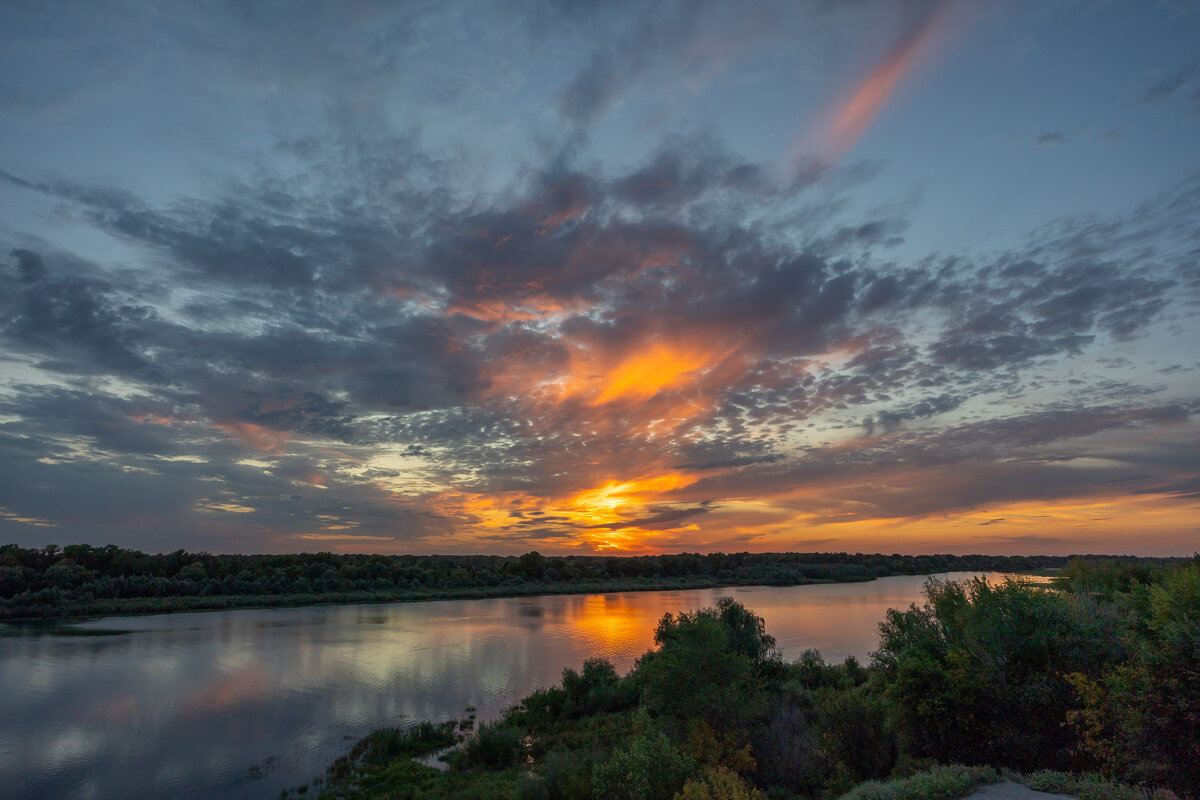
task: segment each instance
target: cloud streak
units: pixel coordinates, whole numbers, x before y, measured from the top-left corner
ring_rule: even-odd
[[[913,25],[875,65],[864,77],[817,115],[816,120],[792,147],[791,162],[795,170],[805,169],[809,160],[815,157],[819,166],[825,166],[839,162],[874,122],[900,86],[932,53],[947,37],[954,10],[954,0],[945,0],[934,5],[924,18]]]

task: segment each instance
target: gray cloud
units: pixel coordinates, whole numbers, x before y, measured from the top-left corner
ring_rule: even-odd
[[[1176,72],[1171,74],[1147,87],[1139,100],[1143,103],[1155,103],[1160,102],[1176,94],[1191,78],[1196,71],[1196,64],[1192,63],[1185,66]]]
[[[874,252],[905,229],[903,215],[830,218],[840,189],[827,185],[780,187],[709,138],[668,138],[648,160],[616,174],[556,159],[487,199],[463,192],[412,140],[361,140],[351,162],[311,160],[309,176],[283,189],[275,176],[163,206],[102,186],[7,177],[8,184],[52,197],[146,254],[145,263],[116,272],[45,246],[14,249],[1,272],[0,330],[10,351],[67,383],[12,387],[3,402],[12,451],[35,464],[2,503],[30,516],[82,523],[82,510],[65,515],[31,487],[89,481],[119,497],[157,491],[156,511],[142,518],[91,495],[106,531],[180,528],[232,542],[320,531],[320,518],[348,516],[319,484],[348,499],[360,533],[414,543],[459,525],[432,504],[439,486],[480,493],[524,492],[567,497],[634,464],[705,474],[658,505],[631,507],[625,523],[659,531],[716,517],[704,503],[780,487],[828,486],[829,504],[810,509],[833,520],[854,503],[886,518],[944,513],[978,504],[1083,494],[1118,475],[1089,475],[1062,464],[1078,451],[1071,442],[1136,426],[1186,422],[1192,413],[1186,404],[1143,405],[1146,386],[1088,380],[1093,408],[1040,408],[1010,419],[964,424],[973,400],[1020,386],[1040,361],[1079,355],[1102,341],[1133,341],[1161,318],[1181,290],[1195,292],[1176,244],[1194,241],[1200,187],[1193,177],[1128,214],[1103,220],[1068,220],[1036,233],[1025,247],[975,260],[939,255],[917,265],[895,265]],[[538,377],[602,369],[644,349],[646,341],[697,347],[706,354],[687,378],[637,402],[595,403],[584,397],[547,401]],[[864,427],[881,442],[863,450],[797,449],[792,436],[814,420],[830,430]],[[385,452],[421,464],[420,489],[401,500],[378,484],[392,474],[355,464]],[[566,520],[529,517],[510,525],[511,541],[567,542],[581,527]],[[927,471],[930,488],[863,489],[899,463]],[[393,174],[402,193],[359,179],[373,171]],[[1177,473],[1159,465],[1144,486],[1174,486]],[[672,420],[669,440],[639,424],[657,418]],[[235,464],[247,456],[269,459],[266,472]],[[212,494],[217,481],[235,488],[229,497]]]

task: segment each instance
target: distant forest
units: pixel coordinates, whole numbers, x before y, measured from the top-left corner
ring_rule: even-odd
[[[801,585],[810,583],[867,581],[878,577],[973,570],[1030,572],[1065,567],[1068,557],[1045,556],[925,555],[822,553],[714,553],[621,557],[599,556],[544,556],[534,551],[520,556],[438,556],[307,553],[276,555],[218,555],[182,551],[152,555],[111,545],[99,547],[81,544],[28,549],[13,545],[0,546],[0,620],[47,619],[94,615],[266,606],[510,596],[555,593],[690,588],[743,585]]]

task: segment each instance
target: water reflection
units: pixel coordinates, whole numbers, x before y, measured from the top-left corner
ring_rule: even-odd
[[[661,614],[713,605],[721,595],[731,594],[762,616],[788,659],[813,646],[835,661],[852,654],[864,660],[875,645],[877,625],[886,610],[919,600],[924,577],[895,577],[862,584],[629,593],[381,605],[234,611],[96,620],[77,626],[82,633],[126,632],[115,636],[57,636],[42,632],[0,639],[0,783],[9,797],[266,797],[310,779],[358,738],[379,725],[462,718],[470,705],[486,720],[536,687],[558,683],[563,668],[597,655],[610,659],[623,674],[650,645]]]

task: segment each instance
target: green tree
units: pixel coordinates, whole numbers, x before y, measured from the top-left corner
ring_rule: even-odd
[[[963,583],[928,581],[925,607],[887,613],[875,661],[885,678],[903,743],[910,754],[948,762],[1001,764],[1019,769],[1074,768],[1079,741],[1076,732],[1066,724],[1067,713],[1079,706],[1075,690],[1066,676],[1071,673],[1094,675],[1117,656],[1110,619],[1090,614],[1071,596],[1014,579],[996,586],[980,578]]]
[[[545,574],[547,568],[546,563],[546,558],[536,551],[531,551],[520,556],[517,561],[517,566],[518,570],[526,579],[533,580],[541,580]]]
[[[1130,662],[1113,667],[1101,680],[1088,680],[1082,674],[1073,677],[1087,706],[1071,720],[1082,730],[1086,747],[1116,777],[1170,787],[1185,796],[1200,797],[1200,556],[1190,564],[1166,576],[1159,586],[1149,588],[1146,627],[1149,633],[1138,641],[1136,653]]]
[[[667,613],[660,621],[654,637],[659,649],[645,654],[635,668],[635,679],[641,688],[643,705],[653,713],[681,719],[685,716],[701,718],[717,730],[742,727],[760,711],[763,703],[763,681],[761,670],[768,661],[764,656],[773,653],[774,641],[762,631],[762,620],[734,601],[724,597],[717,608],[706,608],[694,613],[682,612],[676,617]],[[752,640],[755,630],[760,638]]]
[[[608,760],[596,765],[593,777],[593,789],[595,796],[609,800],[670,800],[696,769],[693,760],[673,747],[664,733],[654,727],[650,719],[643,714],[635,722],[635,733],[625,747],[617,749]]]

